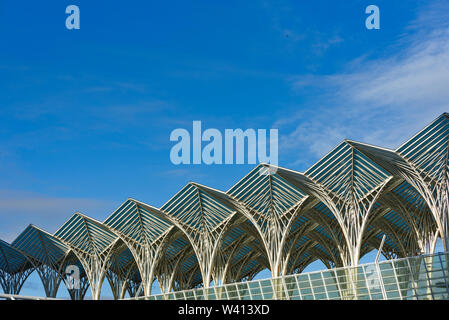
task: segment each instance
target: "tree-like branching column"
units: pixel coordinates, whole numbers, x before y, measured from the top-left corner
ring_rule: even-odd
[[[68,292],[70,296],[71,300],[83,300],[89,286],[89,281],[82,265],[73,251],[69,250],[62,260],[60,260],[59,268],[61,271],[61,275],[62,281],[65,285]]]
[[[442,239],[445,251],[449,251],[449,174],[448,166],[449,161],[449,114],[444,114],[396,150],[403,160],[394,162],[400,170],[400,174],[408,183],[414,187],[425,200],[433,215]]]
[[[139,279],[130,279],[129,283],[127,287],[127,290],[130,297],[137,297],[142,296],[144,295],[143,286],[140,280],[140,276]]]
[[[415,244],[417,243],[413,233],[402,230],[392,224],[385,218],[382,217],[375,220],[372,224],[373,228],[372,235],[379,234],[378,230],[382,230],[382,238],[385,234],[388,240],[393,240],[396,245],[395,247],[390,246],[388,242],[383,246],[382,250],[383,256],[389,255],[393,255],[398,258],[402,258],[415,255],[412,250],[416,250],[417,249]],[[371,235],[368,232],[364,240],[368,242]]]
[[[74,288],[68,289],[68,290],[71,300],[84,300],[84,298],[86,294],[89,287],[89,281],[87,277],[86,273],[82,272],[80,276],[78,288]]]
[[[339,224],[346,243],[346,253],[341,252],[345,266],[357,266],[360,258],[360,254],[364,232],[368,226],[372,217],[371,213],[378,198],[392,177],[385,169],[375,163],[362,153],[354,148],[348,142],[344,142],[305,172],[303,179],[298,179],[306,192],[312,194],[323,202],[332,212]]]
[[[222,286],[227,283],[238,282],[252,277],[254,273],[270,267],[266,257],[265,251],[260,244],[261,242],[257,232],[249,221],[245,219],[244,222],[229,229],[224,238],[223,245],[217,256],[217,267],[214,273],[214,283],[220,286],[215,291],[217,299],[227,299],[226,292]]]
[[[317,225],[315,222],[309,220],[301,223],[301,227],[296,229],[290,233],[286,241],[285,242],[283,258],[282,264],[283,268],[281,271],[281,275],[287,275],[292,269],[291,265],[296,263],[296,258],[302,253],[306,251],[315,245],[316,241],[312,241],[310,236]]]
[[[220,247],[224,232],[233,222],[233,218],[236,217],[237,212],[222,203],[214,197],[211,189],[194,183],[189,183],[171,199],[167,203],[161,207],[162,215],[178,228],[183,231],[193,248],[197,257],[203,280],[204,288],[208,288],[212,279],[212,275],[215,265],[217,251]]]
[[[432,214],[443,242],[445,250],[449,251],[449,207],[448,200],[449,188],[448,165],[449,143],[449,118],[448,114],[444,114],[437,119],[419,133],[409,140],[395,151],[377,147],[357,142],[351,142],[357,149],[362,150],[365,154],[369,154],[371,158],[397,177],[404,179],[407,183],[413,187],[425,201]]]
[[[180,291],[194,288],[202,283],[202,275],[195,251],[186,238],[182,236],[171,243],[164,254],[161,258],[157,267],[156,274],[160,287],[162,293],[167,294],[173,291]]]
[[[258,273],[263,270],[269,268],[268,262],[265,258],[261,256],[261,253],[250,248],[248,251],[250,254],[242,255],[229,267],[228,271],[228,275],[229,283],[235,282],[250,281]],[[245,250],[244,246],[241,251]]]
[[[111,262],[111,257],[117,247],[122,243],[118,236],[113,233],[101,223],[80,213],[76,213],[53,235],[58,239],[68,246],[76,256],[83,267],[89,281],[93,300],[99,300],[102,286],[106,273],[110,266]]]
[[[28,277],[34,270],[32,263],[20,252],[8,243],[0,239],[0,284],[5,294],[19,294],[22,287],[25,281]]]
[[[189,270],[185,273],[181,271],[177,273],[177,276],[175,280],[174,287],[174,291],[178,291],[188,289],[192,289],[197,288],[202,286],[202,275],[200,265],[197,263],[191,267],[186,270]],[[196,254],[195,257],[196,259]]]
[[[229,279],[229,274],[230,270],[229,270],[233,263],[234,259],[237,255],[241,255],[240,250],[245,247],[245,242],[249,242],[253,239],[244,235],[240,235],[233,240],[227,247],[220,250],[217,255],[217,265],[221,265],[221,271],[214,274],[214,282],[218,285],[222,285],[227,283]],[[217,277],[219,274],[220,278]]]
[[[190,258],[194,257],[195,254],[192,247],[187,245],[181,250],[179,250],[179,245],[176,241],[170,245],[168,252],[164,252],[161,258],[157,267],[156,276],[162,293],[166,294],[170,293],[173,289],[177,280],[182,272],[182,267],[185,262]],[[189,242],[186,240],[182,239],[185,244]]]
[[[25,255],[33,265],[41,280],[47,297],[56,297],[57,292],[61,281],[62,282],[65,263],[64,262],[68,253],[68,247],[60,241],[45,231],[33,225],[29,225],[13,242],[12,245]]]
[[[268,165],[261,164],[257,167],[230,189],[227,193],[232,199],[237,201],[241,211],[254,226],[258,232],[264,246],[270,265],[270,269],[273,277],[279,277],[285,268],[285,244],[291,230],[291,226],[296,219],[303,208],[309,196],[304,193],[300,190],[272,171]]]
[[[433,216],[425,201],[411,185],[404,181],[398,187],[383,195],[379,201],[401,216],[395,218],[397,225],[404,225],[411,230],[409,234],[403,233],[399,241],[406,246],[407,255],[411,256],[419,254],[429,254],[433,253],[433,247],[434,237],[437,227]]]
[[[145,296],[151,295],[151,290],[153,282],[155,278],[155,271],[158,261],[162,254],[170,239],[172,234],[176,231],[172,225],[166,221],[160,218],[162,214],[158,209],[133,199],[128,199],[109,217],[104,222],[107,227],[119,236],[126,244],[130,250],[134,258],[139,269]]]
[[[131,252],[124,242],[121,247],[117,247],[111,258],[111,263],[109,268],[106,273],[106,277],[109,283],[115,300],[122,299],[124,298],[130,280],[134,277],[136,272],[138,272],[138,268]]]
[[[249,247],[248,254],[243,255],[239,255],[231,265],[229,265],[227,278],[229,283],[235,282],[239,282],[250,281],[261,271],[270,267],[266,258],[261,257],[261,253],[250,248]],[[239,293],[230,291],[226,292],[223,287],[216,288],[216,294],[218,299],[234,299],[238,298]],[[242,251],[245,251],[246,246],[242,247]],[[245,293],[240,292],[241,295]]]
[[[346,255],[348,251],[346,242],[343,235],[342,230],[337,220],[327,206],[320,202],[319,203],[304,213],[304,216],[318,224],[318,225],[314,230],[316,233],[316,237],[320,237],[321,243],[327,248],[329,253],[333,258],[332,264],[338,267],[343,267],[347,260]]]
[[[0,283],[3,290],[5,294],[11,294],[18,295],[24,283],[28,277],[34,270],[30,268],[25,270],[21,270],[18,272],[11,274],[3,270],[0,270]]]

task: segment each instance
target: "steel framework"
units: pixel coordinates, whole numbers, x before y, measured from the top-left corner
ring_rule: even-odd
[[[175,291],[195,289],[202,290],[203,297],[230,298],[240,292],[227,290],[225,286],[244,280],[249,281],[262,270],[269,269],[274,280],[300,273],[313,261],[319,260],[329,268],[342,268],[346,280],[341,284],[339,290],[347,298],[361,296],[356,284],[361,277],[356,271],[361,257],[383,244],[382,252],[389,260],[433,253],[438,239],[442,239],[445,250],[449,252],[449,175],[448,171],[449,151],[449,116],[446,112],[394,151],[350,140],[345,140],[306,171],[302,172],[260,164],[225,192],[196,183],[190,182],[161,207],[157,208],[134,199],[127,199],[103,223],[77,212],[53,235],[30,224],[11,244],[0,240],[0,282],[5,294],[18,294],[26,278],[35,270],[40,277],[47,297],[56,297],[60,282],[67,279],[66,268],[75,265],[80,271],[77,288],[68,288],[72,299],[82,299],[90,286],[93,299],[99,299],[103,282],[106,277],[115,299],[123,299],[125,295],[150,297],[155,279],[159,284],[163,296],[168,297]],[[282,299],[290,295],[278,288],[289,288],[294,284],[273,280],[273,297]],[[216,289],[210,290],[212,284]]]

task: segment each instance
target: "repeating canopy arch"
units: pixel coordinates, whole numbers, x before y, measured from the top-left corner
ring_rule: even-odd
[[[233,200],[239,204],[241,213],[251,221],[258,232],[265,248],[273,277],[280,276],[285,268],[286,250],[285,246],[293,224],[297,218],[304,205],[309,197],[296,187],[290,184],[280,176],[275,173],[273,174],[269,166],[262,164],[257,167],[230,189],[227,193]]]
[[[387,258],[394,258],[433,253],[438,237],[443,240],[445,250],[449,252],[449,172],[449,116],[446,112],[394,151],[347,139],[303,173],[262,163],[225,192],[196,183],[189,183],[159,209],[134,199],[128,199],[102,223],[77,212],[53,235],[32,225],[28,226],[11,244],[0,240],[0,282],[5,292],[18,293],[24,281],[33,270],[37,270],[48,296],[55,296],[67,265],[75,265],[80,268],[82,287],[76,291],[69,291],[73,299],[81,299],[90,285],[93,299],[99,299],[102,284],[106,276],[117,299],[122,298],[127,290],[130,295],[150,295],[153,282],[157,279],[163,293],[169,297],[171,291],[231,283],[251,279],[261,270],[269,269],[274,277],[301,272],[313,261],[320,260],[329,268],[358,265],[360,258],[383,243],[382,252]],[[281,283],[273,281],[275,287]]]
[[[92,295],[92,299],[97,300],[100,298],[101,289],[106,273],[110,266],[111,261],[110,259],[116,248],[120,243],[121,239],[100,222],[77,212],[53,235],[67,245],[80,261],[85,271],[90,284]]]
[[[25,281],[28,277],[34,270],[34,269],[30,261],[19,251],[6,242],[0,239],[0,284],[2,287],[4,292],[8,294],[19,294],[20,291]]]
[[[348,251],[346,257],[346,265],[357,265],[360,258],[360,253],[364,232],[369,225],[370,215],[379,196],[383,192],[385,187],[392,177],[389,173],[345,141],[304,173],[314,184],[313,191],[330,209],[339,223],[345,238]]]
[[[60,284],[64,277],[63,273],[65,272],[64,268],[65,264],[64,262],[68,255],[69,249],[64,243],[45,231],[33,225],[29,225],[12,243],[12,246],[18,249],[23,254],[24,254],[33,265],[42,281],[45,291],[47,297],[56,297],[57,291]]]
[[[195,183],[189,183],[170,200],[161,207],[161,212],[163,212],[170,222],[183,231],[191,244],[196,254],[203,280],[203,286],[208,288],[212,279],[217,252],[220,247],[225,232],[238,216],[236,211],[222,203],[211,194],[211,189]]]
[[[436,148],[430,144],[427,151],[421,154],[417,159],[430,157],[440,163],[431,166],[420,168],[413,161],[421,161],[416,159],[412,161],[395,151],[370,145],[363,143],[351,141],[351,144],[368,155],[371,159],[381,165],[394,175],[396,179],[406,182],[405,187],[396,193],[406,205],[406,210],[419,211],[423,214],[422,219],[428,220],[427,209],[433,217],[433,219],[443,243],[445,250],[448,250],[447,243],[448,232],[447,225],[448,213],[447,204],[448,198],[446,193],[448,189],[448,185],[446,176],[447,172],[441,162],[444,157],[440,154],[441,150]],[[421,241],[421,249],[430,246],[434,240],[429,241],[428,236],[433,223],[428,223],[420,227],[426,228],[420,233]],[[445,114],[428,127],[423,132],[433,128],[433,125],[442,121],[447,122],[449,131],[449,122]],[[420,140],[420,132],[414,139]],[[437,179],[435,175],[437,171],[440,174]],[[417,207],[417,209],[412,209],[410,205]],[[442,137],[446,140],[446,135],[443,135]],[[435,169],[438,166],[439,170]]]
[[[160,218],[161,212],[156,208],[133,199],[128,199],[113,213],[104,221],[105,225],[125,242],[133,256],[137,265],[140,274],[144,292],[145,295],[150,295],[153,282],[155,278],[155,272],[159,257],[170,239],[171,233],[174,233],[174,226],[166,221]]]

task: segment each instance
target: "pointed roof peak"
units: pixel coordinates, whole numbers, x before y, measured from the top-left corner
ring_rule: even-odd
[[[353,147],[357,148],[359,146],[363,146],[378,149],[390,152],[396,152],[392,149],[386,148],[387,147],[382,147],[375,145],[367,143],[349,139],[345,139],[344,141]]]

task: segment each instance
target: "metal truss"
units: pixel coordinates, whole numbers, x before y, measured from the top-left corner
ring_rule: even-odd
[[[25,281],[28,277],[34,270],[34,269],[30,261],[22,254],[16,249],[6,242],[0,239],[0,284],[5,294],[11,294],[18,295]]]
[[[3,290],[5,294],[15,294],[15,295],[19,294],[22,287],[25,281],[28,277],[33,271],[32,269],[27,269],[25,270],[21,269],[17,272],[12,274],[7,272],[3,270],[0,270],[0,283]]]
[[[155,212],[157,215],[166,219],[179,229],[183,231],[193,248],[196,255],[203,280],[203,287],[208,288],[213,276],[213,272],[219,273],[223,272],[223,269],[214,268],[217,252],[223,239],[223,235],[229,226],[233,223],[233,219],[237,213],[225,205],[219,202],[212,194],[212,190],[199,184],[189,183],[170,200],[160,208],[164,214]],[[221,278],[218,274],[217,279]]]
[[[368,161],[345,143],[343,143],[304,174],[286,169],[279,168],[277,172],[284,177],[321,201],[331,212],[338,224],[339,231],[333,233],[333,238],[338,244],[339,253],[343,266],[357,265],[360,258],[360,254],[363,241],[364,232],[369,225],[372,215],[370,214],[374,207],[378,198],[391,178],[382,170]]]
[[[449,130],[449,122],[448,115],[444,114],[436,120],[430,125],[395,151],[383,148],[373,146],[358,142],[351,142],[357,149],[361,150],[375,161],[381,165],[398,178],[402,179],[408,183],[413,189],[425,202],[433,217],[443,243],[445,250],[449,250],[448,203],[448,174]],[[429,229],[424,232],[428,235]]]
[[[274,298],[284,299],[287,295],[278,293],[286,284],[276,280],[290,274],[301,273],[310,263],[319,260],[328,268],[342,268],[344,283],[338,290],[347,299],[362,295],[356,284],[361,278],[356,271],[362,256],[383,244],[382,253],[386,258],[400,258],[433,253],[438,239],[442,239],[446,251],[449,251],[449,115],[445,113],[394,151],[349,140],[343,142],[303,173],[262,163],[225,192],[191,182],[160,208],[129,198],[102,223],[77,212],[53,235],[31,225],[27,228],[10,244],[0,240],[0,283],[6,293],[17,294],[26,278],[35,270],[41,278],[47,297],[55,297],[61,281],[65,279],[66,266],[75,265],[80,269],[80,288],[68,288],[72,299],[82,299],[90,285],[93,299],[99,299],[104,277],[109,282],[115,299],[122,299],[127,291],[130,296],[150,296],[153,284],[156,278],[164,296],[171,297],[173,291],[201,288],[204,296],[209,296],[211,283],[222,289],[233,283],[251,279],[261,270],[270,269],[273,279]],[[221,297],[229,295],[229,290],[215,292]]]
[[[230,280],[236,276],[232,274],[232,269],[234,257],[238,254],[240,250],[244,250],[245,248],[246,242],[251,241],[251,239],[242,235],[234,241],[226,248],[217,255],[217,264],[221,265],[223,270],[220,274],[221,278],[214,278],[214,283],[219,283],[224,284],[228,282],[233,282]],[[251,253],[248,255],[246,256],[251,256]]]
[[[89,285],[89,280],[86,275],[87,274],[85,274],[80,277],[79,286],[79,288],[69,289],[68,290],[71,300],[84,300],[84,298],[86,294],[90,284]]]
[[[179,251],[175,249],[176,251],[176,255],[170,258],[167,254],[163,254],[159,262],[156,273],[156,276],[162,293],[168,293],[172,291],[175,287],[179,288],[183,288],[185,282],[181,276],[182,272],[181,267],[186,261],[194,255],[193,247],[189,246],[185,246],[183,250]],[[186,239],[185,241],[187,244],[188,242]]]
[[[152,286],[155,276],[155,271],[159,258],[167,245],[171,235],[176,229],[170,224],[158,217],[162,215],[158,209],[133,199],[128,199],[109,217],[103,223],[122,239],[132,253],[140,273],[141,281],[146,296],[150,296]]]
[[[384,169],[374,163],[368,158],[345,142],[344,142],[320,161],[305,172],[306,176],[315,183],[313,191],[318,197],[333,213],[340,226],[346,241],[347,249],[344,265],[356,266],[359,260],[364,231],[368,227],[374,205],[387,184],[393,178]]]
[[[137,280],[131,279],[128,284],[127,289],[128,293],[130,296],[131,297],[136,297],[143,296],[143,288],[142,284],[140,280]]]
[[[12,243],[11,245],[21,252],[32,264],[41,279],[47,297],[55,298],[60,284],[63,279],[64,268],[68,250],[67,246],[45,231],[33,225],[29,225]]]
[[[76,213],[53,235],[58,239],[65,243],[76,256],[82,265],[88,278],[93,300],[99,300],[102,286],[106,273],[110,266],[111,262],[111,258],[116,248],[121,245],[121,240],[115,234],[111,232],[101,223],[80,213]]]
[[[411,237],[411,241],[407,242],[408,246],[415,246],[416,249],[410,247],[410,250],[406,250],[407,254],[429,254],[433,253],[432,245],[434,240],[434,236],[437,229],[437,225],[429,208],[424,201],[419,195],[411,186],[404,182],[397,189],[399,191],[407,194],[408,201],[396,194],[394,190],[382,196],[381,202],[400,215],[400,217],[396,217],[394,225],[406,226],[405,234],[400,238]]]
[[[124,242],[120,247],[116,248],[116,249],[110,259],[111,259],[110,267],[106,272],[106,278],[108,281],[115,300],[122,299],[124,298],[128,288],[130,282],[136,275],[139,271],[137,265],[131,252]]]
[[[402,177],[416,189],[425,200],[433,215],[442,239],[445,250],[449,250],[449,174],[448,170],[449,152],[449,114],[444,114],[400,147],[395,151],[404,159],[405,165],[401,162],[397,163]]]
[[[258,232],[264,246],[268,259],[272,276],[277,277],[282,274],[286,262],[285,257],[285,244],[290,233],[292,224],[298,216],[304,205],[309,197],[286,181],[281,177],[272,173],[269,166],[263,165],[259,165],[226,193],[238,202],[241,212],[254,226]]]
[[[86,294],[90,284],[83,266],[80,262],[75,254],[69,249],[67,253],[65,258],[62,263],[61,270],[64,270],[62,274],[64,283],[70,296],[71,300],[83,300]],[[70,273],[76,271],[72,268],[74,267],[78,268],[79,272],[79,279],[73,278],[77,275]],[[73,281],[77,279],[79,281]]]

